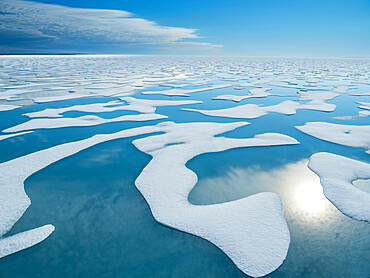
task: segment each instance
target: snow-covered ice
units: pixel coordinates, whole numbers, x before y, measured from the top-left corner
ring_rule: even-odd
[[[96,103],[81,105],[75,105],[62,108],[51,108],[35,112],[27,113],[23,115],[27,116],[31,118],[42,117],[62,117],[62,114],[69,111],[75,111],[93,113],[109,112],[118,111],[137,111],[137,112],[150,114],[155,113],[156,107],[161,106],[176,106],[202,103],[202,101],[186,100],[178,101],[180,100],[158,100],[136,99],[132,97],[121,97],[120,99],[128,103],[130,105],[125,105],[125,103],[117,100],[104,103]]]
[[[0,105],[0,112],[2,111],[6,111],[13,110],[22,106],[14,105]]]
[[[180,110],[198,112],[210,116],[222,117],[233,118],[244,118],[246,119],[257,118],[272,112],[289,115],[295,114],[297,109],[304,109],[315,110],[319,111],[330,112],[334,110],[336,106],[333,104],[329,104],[323,101],[319,100],[313,100],[307,103],[303,104],[296,102],[287,100],[276,105],[268,106],[261,106],[254,104],[250,104],[242,105],[230,108],[215,110],[207,110],[184,108]]]
[[[312,155],[309,162],[309,168],[319,176],[323,189],[325,195],[341,212],[350,217],[357,220],[370,222],[370,194],[358,188],[351,183],[358,179],[370,179],[370,164],[330,153],[317,153]]]
[[[90,97],[94,96],[93,95],[73,94],[68,94],[64,95],[55,96],[45,97],[36,97],[31,99],[36,103],[43,103],[60,101],[76,99]]]
[[[224,84],[220,85],[213,85],[205,88],[193,89],[174,89],[158,91],[143,91],[142,94],[147,95],[157,94],[171,96],[190,96],[190,94],[195,93],[212,90],[218,89],[225,88],[232,86],[233,85],[227,84]]]
[[[33,132],[34,131],[24,131],[26,132],[22,132],[10,134],[0,135],[0,141],[10,138],[19,136]]]
[[[166,118],[168,117],[163,115],[157,114],[139,114],[137,115],[126,115],[114,118],[106,119],[93,115],[82,116],[75,118],[42,118],[32,119],[24,123],[3,130],[4,133],[11,132],[17,132],[29,130],[40,129],[50,129],[68,127],[75,127],[77,126],[82,127],[98,125],[102,124],[118,122],[135,121],[146,121],[157,120]]]
[[[340,95],[340,94],[333,91],[326,92],[306,91],[300,91],[299,94],[300,94],[299,99],[302,100],[324,100],[322,101],[334,99],[336,97]]]
[[[255,88],[249,90],[250,94],[248,95],[220,95],[216,97],[212,98],[214,99],[227,100],[231,100],[237,102],[250,98],[257,98],[266,97],[272,94],[266,91],[272,90],[269,88]]]
[[[247,274],[256,277],[264,276],[273,271],[281,265],[287,254],[290,240],[289,231],[284,217],[282,203],[280,198],[277,194],[267,192],[254,195],[232,202],[203,206],[196,206],[189,203],[187,196],[197,182],[197,175],[186,167],[186,163],[192,158],[203,153],[224,151],[229,149],[242,147],[271,146],[291,144],[299,144],[296,140],[286,135],[270,133],[256,135],[254,138],[237,139],[214,136],[248,124],[246,123],[187,123],[183,124],[163,123],[157,125],[167,133],[134,140],[134,145],[143,152],[150,154],[153,158],[136,180],[136,185],[149,204],[155,219],[162,224],[199,236],[210,241],[224,251],[241,270]]]
[[[143,113],[155,113],[156,109],[156,107],[167,106],[177,106],[186,105],[197,104],[202,103],[202,101],[188,100],[159,100],[139,99],[131,97],[121,97],[121,100],[123,100],[128,103],[127,110],[135,111]]]
[[[338,124],[323,122],[308,122],[301,126],[296,126],[296,128],[305,133],[323,140],[338,144],[354,147],[360,147],[368,149],[366,152],[370,154],[370,125],[361,126],[359,125],[346,125]]]
[[[359,104],[358,108],[369,110],[370,110],[370,103],[368,102],[356,102]]]
[[[45,225],[34,229],[23,232],[10,236],[4,238],[0,237],[0,258],[1,258],[14,253],[25,249],[33,246],[39,243],[47,238],[54,230],[54,226],[49,224],[50,225]]]

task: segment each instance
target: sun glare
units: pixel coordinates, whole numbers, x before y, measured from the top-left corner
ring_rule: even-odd
[[[295,199],[298,207],[302,210],[309,213],[322,213],[325,209],[326,203],[326,199],[323,193],[322,188],[320,184],[315,182],[307,182],[300,184],[297,188],[295,192]]]

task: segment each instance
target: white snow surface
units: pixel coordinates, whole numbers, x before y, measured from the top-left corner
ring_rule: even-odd
[[[224,151],[229,149],[243,147],[295,144],[299,143],[294,139],[285,135],[269,133],[257,135],[253,138],[239,139],[220,137],[214,136],[248,124],[239,122],[226,124],[216,123],[188,123],[184,124],[164,123],[157,124],[167,133],[134,140],[134,144],[137,148],[153,157],[136,180],[136,186],[149,204],[155,219],[159,222],[170,227],[201,237],[213,243],[229,256],[239,269],[251,276],[258,277],[266,275],[280,266],[286,257],[290,240],[289,231],[284,217],[282,202],[279,196],[273,193],[266,192],[257,194],[235,201],[220,204],[196,206],[188,203],[188,195],[197,182],[197,175],[186,167],[186,163],[194,157],[203,153]]]
[[[119,98],[121,99],[128,103],[127,110],[135,111],[143,113],[153,113],[156,111],[156,107],[167,106],[178,106],[183,105],[198,104],[202,103],[202,101],[190,100],[157,100],[143,99],[139,99],[131,97],[123,97]]]
[[[368,102],[356,102],[360,105],[357,107],[363,109],[367,110],[370,110],[370,103]]]
[[[156,100],[136,99],[132,97],[121,97],[120,99],[128,103],[130,105],[125,105],[125,103],[116,100],[103,103],[96,103],[81,105],[75,105],[62,108],[51,108],[40,111],[23,114],[31,118],[40,117],[62,117],[62,114],[69,111],[76,111],[83,112],[96,113],[118,111],[135,111],[148,114],[155,113],[156,107],[161,106],[172,106],[194,104],[202,103],[202,101],[186,100]]]
[[[354,147],[360,147],[368,149],[366,152],[370,154],[370,125],[346,125],[338,124],[323,122],[308,122],[301,126],[296,126],[296,128],[305,133],[320,139],[334,143]]]
[[[34,131],[25,131],[27,132],[22,132],[11,134],[0,135],[0,141],[10,138],[26,134],[33,132]]]
[[[340,95],[340,94],[333,91],[328,92],[306,91],[301,91],[299,92],[300,96],[299,99],[302,100],[324,100],[322,101],[334,99],[336,97]]]
[[[76,99],[81,98],[92,97],[95,95],[91,95],[85,94],[87,95],[79,94],[64,94],[66,95],[61,95],[45,97],[38,97],[31,99],[36,103],[43,103],[60,101]]]
[[[300,103],[288,100],[280,103],[276,105],[268,106],[260,106],[256,104],[247,104],[234,107],[230,108],[215,110],[207,110],[195,109],[183,108],[180,110],[198,112],[210,116],[222,117],[233,118],[243,118],[247,119],[256,118],[267,114],[270,112],[274,112],[282,114],[290,115],[295,114],[297,109],[304,109],[315,110],[319,111],[330,112],[334,110],[336,106],[333,104],[329,104],[323,101],[319,100],[313,100],[305,104]]]
[[[200,92],[212,90],[229,87],[233,85],[227,84],[222,84],[220,85],[213,85],[205,88],[193,89],[176,89],[176,88],[168,90],[156,91],[145,91],[141,93],[145,95],[158,94],[170,96],[190,96],[190,94]]]
[[[14,105],[1,105],[0,103],[0,112],[2,111],[6,111],[13,110],[20,107],[22,106]]]
[[[323,189],[324,193],[328,200],[334,204],[342,213],[352,218],[357,220],[370,222],[370,194],[360,189],[352,184],[353,181],[359,179],[370,179],[370,164],[330,153],[322,153],[316,153],[310,157],[309,168],[319,176]]]
[[[61,108],[50,108],[39,111],[28,113],[22,114],[31,118],[42,117],[63,117],[62,114],[69,111],[75,111],[95,113],[104,112],[109,112],[119,110],[121,110],[122,106],[115,106],[118,105],[122,105],[124,104],[118,101],[109,101],[111,102],[101,103],[96,103],[81,105],[75,105],[67,107]]]
[[[348,95],[359,96],[370,96],[370,92],[355,92],[357,93],[352,93]]]
[[[292,84],[280,84],[274,83],[276,84],[269,84],[271,85],[285,88],[300,89],[307,89],[304,87]]]
[[[44,225],[44,226],[23,232],[10,236],[3,238],[0,237],[0,258],[1,258],[14,253],[33,246],[39,243],[47,238],[55,229],[53,225]]]
[[[231,100],[237,102],[239,102],[245,99],[252,98],[260,98],[269,96],[271,93],[266,92],[272,89],[268,88],[255,88],[249,90],[250,94],[248,95],[220,95],[213,98],[214,99],[227,100]]]
[[[68,127],[75,127],[77,126],[82,127],[98,125],[108,123],[118,122],[133,121],[146,121],[163,119],[168,117],[163,115],[157,114],[140,114],[136,115],[126,115],[114,118],[109,119],[105,119],[94,115],[90,115],[73,118],[50,118],[32,119],[24,123],[6,129],[2,132],[17,132],[36,129],[50,129]]]

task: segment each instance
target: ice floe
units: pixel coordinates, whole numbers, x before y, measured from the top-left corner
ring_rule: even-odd
[[[304,109],[322,111],[326,112],[330,112],[334,110],[336,106],[333,104],[329,104],[323,101],[319,100],[314,100],[304,104],[292,101],[285,101],[280,103],[276,105],[268,106],[262,106],[254,104],[250,104],[242,105],[230,108],[215,110],[205,110],[197,109],[183,108],[180,110],[198,112],[210,116],[222,117],[233,118],[244,118],[246,119],[257,118],[272,112],[289,115],[295,114],[297,109]]]
[[[214,81],[216,79],[209,79],[207,80],[203,80],[191,82],[183,83],[179,83],[163,84],[158,84],[161,86],[165,87],[180,88],[192,86],[196,87],[197,86],[201,86],[208,85],[210,81]]]
[[[186,100],[182,101],[178,100],[156,100],[136,99],[132,97],[121,97],[121,99],[130,105],[124,105],[126,104],[117,100],[103,103],[96,103],[81,105],[77,105],[60,108],[45,109],[45,110],[23,114],[31,118],[40,117],[62,117],[62,114],[69,111],[76,111],[83,112],[96,113],[118,111],[136,111],[142,113],[155,113],[156,107],[161,106],[176,106],[192,104],[197,104],[202,103],[202,101]]]
[[[357,93],[352,93],[348,95],[359,96],[370,96],[370,92],[355,92]]]
[[[326,92],[306,91],[300,91],[299,94],[300,95],[299,98],[301,100],[324,100],[322,101],[334,99],[336,97],[340,95],[340,94],[333,91]]]
[[[249,90],[250,94],[248,95],[219,95],[219,96],[212,98],[214,99],[227,100],[231,100],[237,102],[239,102],[245,99],[252,98],[260,98],[270,96],[268,95],[272,95],[266,91],[272,90],[269,88],[255,88]]]
[[[156,111],[156,107],[167,106],[179,106],[184,105],[197,104],[202,103],[202,101],[188,100],[159,100],[139,99],[131,97],[121,97],[121,100],[123,100],[128,103],[127,110],[135,111],[143,113],[153,113]]]
[[[311,156],[308,167],[320,177],[320,181],[323,187],[324,194],[341,212],[350,217],[357,220],[370,222],[370,194],[358,188],[351,183],[358,179],[370,179],[370,164],[330,153],[317,153]]]
[[[307,89],[307,88],[300,86],[292,84],[278,84],[274,83],[276,84],[270,84],[270,85],[279,87],[288,88],[303,90],[301,89]]]
[[[0,112],[2,111],[6,111],[13,110],[22,106],[14,105],[0,105]]]
[[[197,175],[186,167],[186,163],[194,157],[203,153],[224,151],[232,148],[297,144],[296,140],[285,135],[269,133],[256,135],[254,138],[238,139],[214,136],[248,124],[246,123],[187,123],[183,124],[161,123],[157,125],[166,133],[135,140],[134,145],[140,150],[154,157],[136,180],[136,185],[149,204],[155,219],[159,222],[170,227],[201,237],[213,243],[229,256],[232,260],[244,273],[256,277],[263,276],[273,271],[281,265],[287,254],[290,240],[289,231],[284,218],[282,202],[279,196],[273,193],[265,192],[227,203],[197,206],[188,203],[188,194],[197,182]]]
[[[334,84],[334,88],[332,92],[342,94],[348,93],[346,92],[350,89],[350,85],[344,84]]]
[[[36,103],[43,103],[60,101],[76,99],[89,97],[93,97],[95,95],[90,95],[84,94],[86,95],[78,94],[66,94],[64,95],[53,96],[47,97],[40,97],[32,98],[32,100]]]
[[[370,103],[368,102],[356,102],[359,104],[358,108],[369,110],[370,110]]]
[[[320,139],[334,143],[354,147],[360,147],[368,149],[366,152],[370,154],[370,125],[346,125],[338,124],[323,122],[308,122],[301,126],[296,126],[296,128],[305,133]]]
[[[241,83],[237,85],[240,87],[244,87],[242,88],[249,87],[261,87],[259,84],[267,83],[265,82],[259,83],[260,82],[255,82],[251,83],[253,82],[249,82],[247,83]],[[268,79],[267,84],[268,82],[269,81]]]
[[[119,110],[125,106],[118,106],[116,105],[121,105],[125,104],[118,101],[109,101],[111,102],[101,103],[95,103],[82,105],[78,105],[70,106],[62,108],[50,108],[43,110],[35,112],[28,113],[22,114],[31,118],[42,117],[62,117],[62,114],[69,111],[74,111],[94,113],[105,112],[109,112]]]
[[[137,115],[126,115],[114,118],[106,119],[93,115],[82,116],[75,118],[48,118],[32,119],[24,123],[3,130],[4,133],[11,132],[17,132],[36,129],[48,129],[68,127],[75,127],[77,126],[82,127],[98,125],[108,123],[118,122],[135,121],[146,121],[162,119],[167,118],[167,116],[156,114],[139,114]]]
[[[222,84],[220,85],[213,85],[205,88],[193,89],[174,89],[158,91],[143,91],[142,94],[147,95],[158,94],[170,96],[190,96],[190,94],[200,92],[212,90],[229,87],[233,85],[227,84]]]
[[[10,134],[0,135],[0,141],[10,138],[26,134],[33,132],[34,131],[24,131],[26,132],[22,132]]]
[[[14,253],[33,246],[39,243],[47,238],[55,229],[53,225],[46,225],[41,227],[30,230],[23,232],[10,236],[2,238],[0,236],[0,258],[1,258]]]

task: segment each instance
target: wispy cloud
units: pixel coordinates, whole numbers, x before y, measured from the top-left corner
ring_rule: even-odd
[[[199,39],[195,29],[175,27],[162,26],[153,21],[136,17],[130,12],[118,10],[91,9],[73,8],[64,6],[27,1],[17,0],[2,0],[0,3],[0,33],[16,40],[27,40],[29,47],[33,44],[36,49],[39,48],[36,42],[46,41],[51,45],[65,45],[69,43],[81,45],[85,44],[106,45],[130,45],[134,44],[149,45],[160,48],[168,48],[191,49],[192,47],[197,50],[200,48],[206,50],[217,48],[221,46],[205,42],[185,41],[191,39]]]

